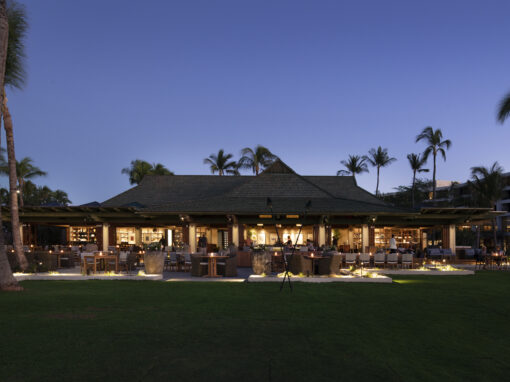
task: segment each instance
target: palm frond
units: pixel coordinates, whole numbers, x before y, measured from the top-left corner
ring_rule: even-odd
[[[510,92],[503,97],[503,98],[500,102],[498,108],[497,117],[498,123],[499,121],[502,125],[504,123],[506,119],[510,116]]]
[[[7,1],[7,14],[9,27],[8,45],[5,72],[5,86],[19,89],[23,87],[26,77],[25,63],[26,59],[25,48],[24,44],[27,32],[28,25],[25,6],[13,0]]]

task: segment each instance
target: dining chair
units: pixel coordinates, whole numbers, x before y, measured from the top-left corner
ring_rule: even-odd
[[[387,259],[386,263],[388,266],[395,267],[395,269],[398,265],[398,254],[396,253],[390,253],[387,255]]]
[[[346,266],[350,265],[355,266],[357,262],[357,258],[358,254],[356,253],[346,253],[345,256],[345,260]]]
[[[364,267],[370,267],[371,259],[370,253],[361,253],[359,256],[359,260],[360,264],[363,263]]]
[[[404,266],[408,268],[413,268],[413,254],[411,253],[404,253],[402,256],[402,262],[401,266],[403,270]]]
[[[185,253],[181,256],[183,267],[183,269],[190,270],[191,268],[192,263],[191,258],[191,254],[189,253]]]
[[[374,255],[374,267],[381,266],[384,268],[386,263],[385,262],[386,254],[383,252],[376,252]]]

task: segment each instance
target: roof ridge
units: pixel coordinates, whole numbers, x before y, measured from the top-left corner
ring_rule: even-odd
[[[295,175],[296,175],[303,180],[323,192],[329,196],[333,198],[335,198],[335,196],[328,191],[319,186],[310,180],[299,174],[295,173]]]
[[[310,184],[312,184],[322,191],[323,191],[335,199],[342,200],[358,202],[361,202],[365,204],[390,206],[390,204],[378,199],[380,203],[361,201],[355,199],[338,197],[333,195],[328,191],[317,185],[310,180],[306,179]],[[365,193],[377,199],[377,197],[366,190],[360,187],[353,176],[348,176],[354,180],[354,184],[358,189],[363,191]],[[303,178],[305,177],[298,174],[295,174]]]

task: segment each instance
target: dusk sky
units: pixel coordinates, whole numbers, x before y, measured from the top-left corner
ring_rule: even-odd
[[[387,193],[397,186],[410,183],[412,174],[405,155],[424,151],[424,143],[414,144],[416,135],[426,126],[440,128],[453,144],[447,155],[447,162],[438,161],[438,179],[466,181],[473,165],[489,165],[496,160],[510,172],[510,121],[503,125],[496,123],[496,107],[503,95],[510,90],[510,0],[373,1],[240,1],[128,1],[25,0],[30,26],[27,41],[27,83],[23,90],[7,90],[13,117],[17,159],[29,156],[50,175],[35,182],[67,191],[74,205],[107,199],[129,188],[128,177],[120,171],[136,158],[162,163],[177,174],[210,174],[202,159],[222,148],[239,158],[239,151],[245,146],[266,145],[300,175],[335,175],[349,154],[366,154],[369,149],[381,145],[398,161],[381,171],[381,190]],[[375,192],[376,172],[358,176],[358,183],[371,192]]]

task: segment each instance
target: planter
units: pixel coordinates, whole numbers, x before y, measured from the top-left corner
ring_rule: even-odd
[[[252,266],[251,257],[251,251],[237,251],[237,257],[238,261],[237,266],[240,267],[250,267]]]
[[[271,256],[269,252],[252,252],[251,259],[252,267],[254,274],[259,275],[263,273],[267,274],[271,273]]]
[[[165,256],[164,252],[159,252],[153,251],[155,252],[148,252],[144,255],[144,259],[145,273],[148,274],[163,274]]]

